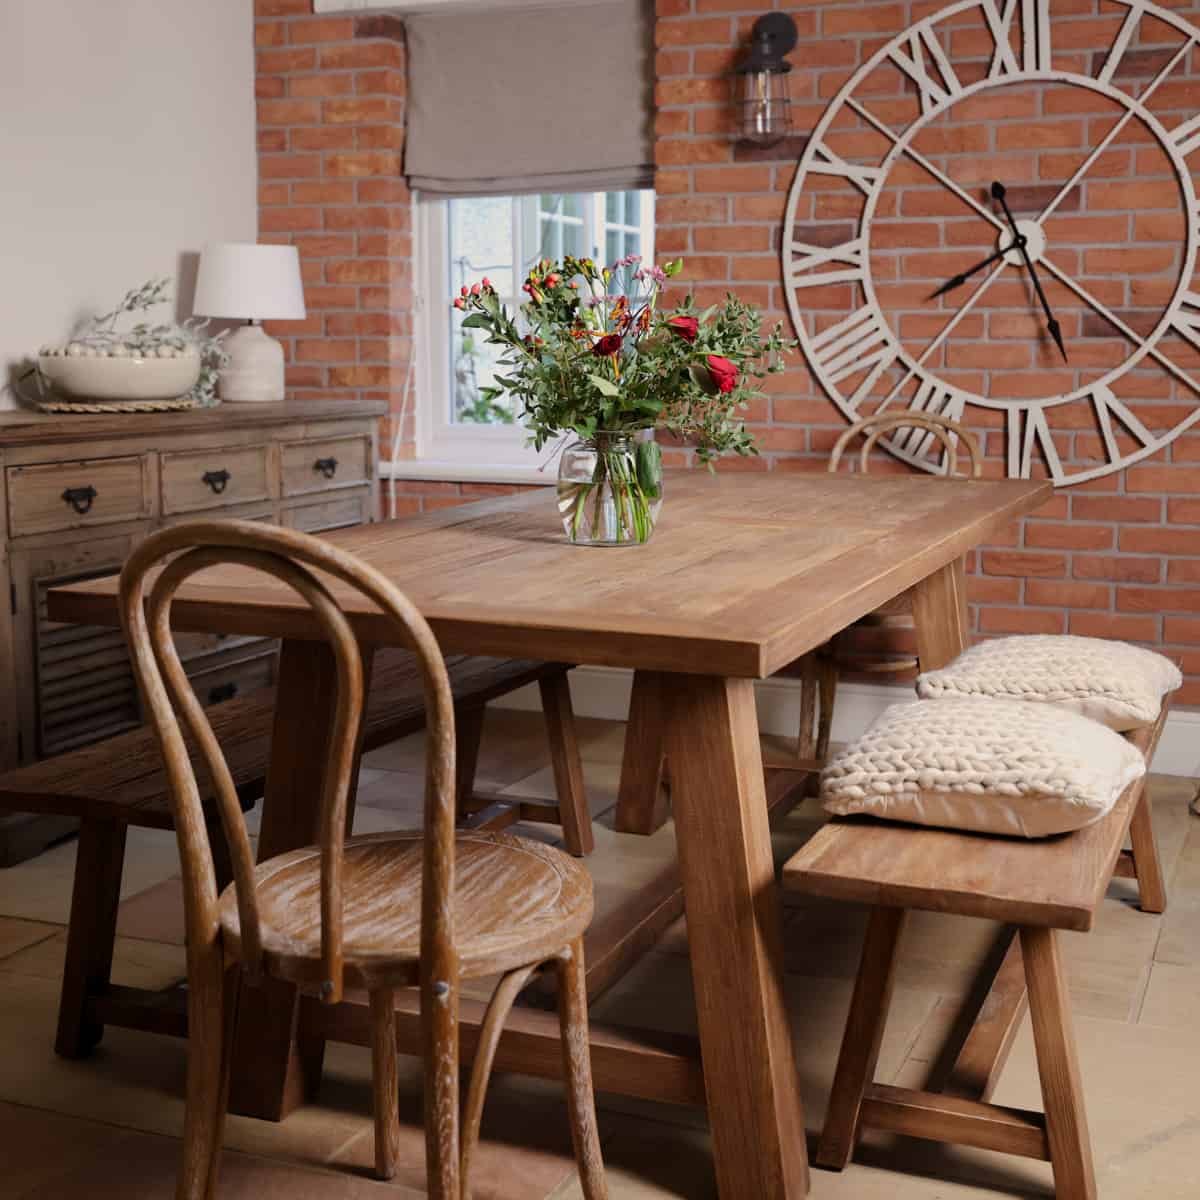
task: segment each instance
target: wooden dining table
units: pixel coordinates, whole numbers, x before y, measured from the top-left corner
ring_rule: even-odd
[[[910,475],[836,476],[775,471],[668,473],[662,517],[648,545],[609,549],[575,547],[564,541],[552,489],[544,488],[327,535],[398,584],[426,617],[445,652],[516,657],[652,671],[657,677],[698,1020],[698,1054],[695,1040],[592,1027],[597,1089],[684,1103],[707,1103],[721,1200],[797,1200],[810,1185],[792,1034],[782,991],[780,918],[753,681],[770,676],[885,602],[910,593],[920,660],[926,669],[946,663],[969,641],[965,555],[1051,496],[1050,484],[1035,481],[934,479]],[[312,842],[333,703],[333,664],[305,604],[274,580],[230,565],[201,573],[180,591],[173,616],[179,629],[282,638],[274,732],[259,847],[262,858]],[[333,1007],[302,999],[285,983],[242,991],[230,1105],[236,1111],[279,1120],[317,1087],[325,1039],[366,1042],[366,1011],[353,999]],[[553,1077],[558,1071],[557,1024],[547,1012],[516,1010],[498,1054],[497,1068]],[[55,588],[48,599],[52,619],[98,625],[118,622],[113,578]],[[364,647],[391,643],[395,631],[376,611],[334,586]],[[409,997],[397,1009],[398,1040],[415,1050],[418,1043],[416,1001]],[[470,1058],[483,1010],[466,1002],[461,1027],[464,1060]]]

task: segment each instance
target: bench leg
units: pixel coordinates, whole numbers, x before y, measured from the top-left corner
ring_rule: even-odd
[[[1133,813],[1130,828],[1134,874],[1137,881],[1140,907],[1144,912],[1157,914],[1165,911],[1167,903],[1167,894],[1153,828],[1151,804],[1148,787],[1143,786],[1141,795]]]
[[[594,840],[567,674],[563,671],[541,679],[539,685],[550,750],[560,819],[567,851],[576,856],[586,856],[594,850]]]
[[[1069,1002],[1055,931],[1039,927],[1022,927],[1020,937],[1029,995],[1029,1003],[1045,1112],[1056,1197],[1060,1200],[1095,1200],[1097,1192]]]
[[[639,670],[634,675],[626,732],[615,824],[616,831],[647,836],[657,831],[668,819],[668,798],[665,788],[665,777],[662,677],[659,673]]]
[[[83,1058],[101,1039],[104,1027],[87,1018],[88,999],[109,985],[113,957],[127,827],[122,823],[85,820],[80,828],[55,1050],[65,1058]]]
[[[877,907],[872,910],[824,1126],[814,1161],[823,1167],[840,1171],[847,1165],[857,1140],[860,1115],[865,1089],[872,1083],[879,1055],[894,982],[897,951],[907,914],[905,909]]]

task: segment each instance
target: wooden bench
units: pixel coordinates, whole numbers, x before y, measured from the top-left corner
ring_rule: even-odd
[[[105,1023],[152,1029],[161,993],[109,985],[128,826],[172,830],[173,818],[155,738],[150,728],[141,729],[0,775],[0,809],[66,815],[80,822],[56,1048],[65,1057],[82,1057],[100,1040]],[[456,655],[446,660],[456,704],[459,763],[458,798],[463,822],[471,827],[502,828],[521,820],[561,822],[567,847],[578,856],[591,852],[593,841],[565,665]],[[473,784],[486,703],[529,683],[538,683],[544,708],[558,799],[558,806],[477,793]],[[209,707],[209,716],[247,810],[263,794],[274,710],[274,689],[267,688]],[[375,654],[362,746],[367,751],[424,728],[424,696],[411,654],[385,649]],[[233,878],[215,810],[209,834],[221,887]]]
[[[784,887],[809,894],[870,905],[872,909],[825,1123],[815,1161],[836,1171],[846,1167],[863,1127],[1051,1161],[1059,1200],[1092,1200],[1096,1187],[1070,1012],[1057,935],[1059,929],[1090,931],[1113,874],[1137,879],[1142,909],[1161,913],[1166,904],[1144,779],[1129,786],[1109,814],[1093,825],[1061,837],[1035,841],[999,838],[860,819],[837,819],[822,828],[783,868]],[[896,1087],[873,1081],[894,981],[898,944],[910,908],[995,920],[1005,924],[1003,936],[963,1043],[927,1091]],[[988,1103],[1027,1007],[1031,1015],[1045,1114]],[[1150,762],[1165,720],[1165,705],[1155,726],[1128,735]],[[1129,835],[1133,850],[1121,849]]]

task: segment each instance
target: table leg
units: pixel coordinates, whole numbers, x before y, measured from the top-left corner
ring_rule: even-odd
[[[656,672],[638,670],[634,672],[617,803],[615,827],[617,832],[649,835],[660,829],[668,817],[668,801],[664,786],[663,703],[663,676]]]
[[[333,722],[337,670],[327,643],[284,640],[280,655],[277,697],[258,851],[259,861],[314,842],[317,836],[317,804],[328,757],[328,741]],[[303,1046],[297,1040],[298,997],[295,986],[271,978],[256,985],[242,985],[231,1071],[229,1108],[234,1113],[279,1121],[314,1092],[319,1081],[324,1041],[308,1038]]]
[[[970,619],[966,596],[965,559],[959,558],[924,579],[912,589],[912,602],[919,664],[922,671],[935,670],[945,666],[970,645]]]
[[[752,680],[665,676],[666,751],[672,766],[672,792],[706,1086],[720,1200],[797,1200],[808,1192],[806,1141],[792,1039],[782,987],[780,919]]]

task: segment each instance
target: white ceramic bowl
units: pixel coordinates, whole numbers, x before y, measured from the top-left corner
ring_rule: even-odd
[[[194,350],[171,357],[151,357],[129,354],[122,356],[82,355],[74,356],[66,353],[40,354],[38,360],[41,371],[54,387],[70,397],[105,400],[168,400],[186,395],[196,383],[201,369],[201,357]]]

